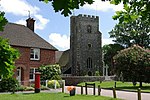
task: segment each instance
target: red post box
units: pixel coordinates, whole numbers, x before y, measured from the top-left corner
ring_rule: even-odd
[[[40,72],[36,72],[35,75],[35,93],[39,93],[40,91],[40,77],[41,73]]]

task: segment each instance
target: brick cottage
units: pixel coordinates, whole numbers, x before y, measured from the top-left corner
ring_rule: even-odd
[[[18,49],[20,53],[21,54],[19,59],[17,61],[16,59],[15,65],[16,67],[14,77],[23,85],[29,85],[29,83],[34,81],[34,74],[39,66],[44,65],[50,64],[54,64],[55,62],[55,51],[57,51],[57,49],[39,36],[35,33],[34,32],[34,24],[35,20],[33,18],[29,18],[26,20],[27,24],[27,28],[26,26],[12,23],[7,23],[5,27],[3,32],[0,32],[0,36],[1,36],[8,39],[10,44],[13,48]]]

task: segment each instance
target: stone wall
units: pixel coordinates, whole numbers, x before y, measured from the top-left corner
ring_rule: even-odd
[[[62,76],[62,79],[65,80],[65,85],[77,85],[78,83],[85,82],[89,82],[100,81],[104,81],[105,79],[105,77],[103,76]]]

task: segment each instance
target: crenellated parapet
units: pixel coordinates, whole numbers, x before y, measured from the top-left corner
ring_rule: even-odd
[[[78,17],[79,18],[83,19],[87,19],[98,20],[100,18],[98,16],[90,15],[83,14],[79,14]]]

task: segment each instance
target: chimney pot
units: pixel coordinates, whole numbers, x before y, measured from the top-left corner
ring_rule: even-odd
[[[35,20],[34,19],[29,17],[26,21],[27,23],[27,27],[33,31],[34,33],[34,24]]]

